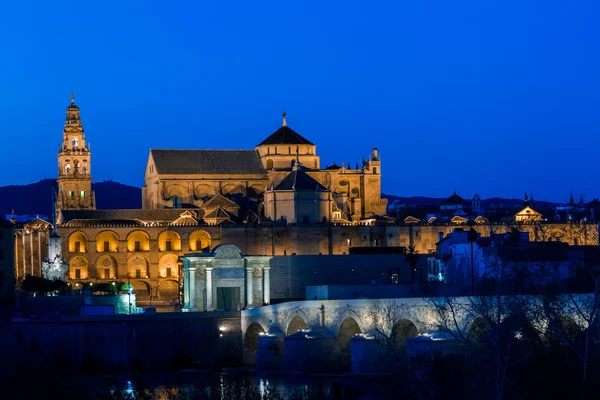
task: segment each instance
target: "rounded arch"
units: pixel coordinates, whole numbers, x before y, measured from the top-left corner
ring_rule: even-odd
[[[191,251],[200,252],[206,250],[204,249],[210,250],[211,246],[211,236],[207,231],[203,230],[196,230],[191,233],[189,237],[189,246]]]
[[[194,189],[194,194],[196,198],[201,198],[212,197],[216,195],[216,190],[213,185],[203,184],[198,184]]]
[[[178,281],[170,279],[160,281],[160,298],[163,300],[174,302],[178,301],[180,296],[180,285]]]
[[[141,255],[136,254],[129,257],[127,262],[128,272],[128,277],[135,278],[144,278],[148,277],[148,267],[149,263],[145,257]]]
[[[346,309],[338,318],[336,322],[333,326],[334,326],[334,335],[338,335],[339,330],[344,322],[349,318],[353,318],[356,323],[361,331],[365,331],[365,329],[359,316],[355,311],[350,309]]]
[[[247,328],[244,337],[244,347],[245,351],[253,353],[257,352],[258,346],[258,339],[260,335],[265,333],[266,331],[262,325],[256,322],[252,322]]]
[[[244,188],[239,184],[225,184],[227,185],[223,185],[221,189],[222,195],[228,196],[243,195],[244,195]]]
[[[308,328],[306,320],[301,315],[297,314],[290,319],[286,326],[285,336],[288,336],[293,334],[301,330],[304,330]]]
[[[70,280],[83,279],[88,279],[89,275],[89,262],[85,257],[81,256],[74,256],[69,259],[69,276]]]
[[[108,280],[115,278],[118,274],[118,264],[115,258],[110,255],[105,254],[99,257],[96,262],[96,278]]]
[[[411,320],[405,319],[400,319],[396,321],[392,329],[390,338],[395,349],[401,352],[404,356],[406,353],[406,349],[407,339],[417,336],[419,333],[417,326]]]
[[[356,335],[363,333],[357,321],[353,315],[348,315],[341,323],[338,328],[336,337],[335,354],[338,359],[338,364],[342,370],[349,370],[351,359],[351,338]]]
[[[471,323],[469,328],[467,332],[467,340],[473,343],[478,344],[484,342],[485,338],[485,326],[483,318],[477,316]]]
[[[340,187],[347,188],[349,186],[350,182],[348,180],[344,179],[338,182],[338,186]],[[346,190],[348,189],[344,189],[344,191]]]
[[[265,190],[265,186],[257,185],[259,184],[254,184],[249,187],[247,191],[247,196],[250,197],[258,197],[262,194],[263,194]]]
[[[150,251],[150,240],[149,236],[145,231],[139,230],[134,230],[127,235],[127,248],[129,252],[142,251]]]
[[[173,230],[165,230],[158,235],[158,247],[160,252],[169,251],[181,251],[181,239],[180,234]]]
[[[165,254],[160,257],[159,262],[159,277],[178,277],[179,273],[178,268],[178,256],[174,254]]]
[[[138,300],[142,299],[147,300],[150,296],[151,291],[152,287],[150,283],[143,280],[136,280],[138,279],[130,281],[132,286],[133,286],[133,290],[136,296],[136,300]]]
[[[81,231],[75,231],[70,234],[68,239],[69,247],[69,253],[82,253],[87,252],[88,246],[88,238],[86,234]]]
[[[118,252],[119,235],[113,231],[107,230],[98,233],[95,238],[96,244],[96,251],[100,253],[105,252]]]
[[[563,345],[565,339],[571,342],[577,341],[577,340],[582,338],[582,335],[586,333],[586,329],[581,326],[571,317],[562,317],[552,321],[546,328],[544,334],[546,341],[559,343]],[[564,339],[560,339],[562,335]]]
[[[187,192],[185,188],[181,185],[177,184],[173,184],[168,186],[165,192],[166,196],[164,196],[168,199],[173,197],[182,198],[186,198],[187,196]]]

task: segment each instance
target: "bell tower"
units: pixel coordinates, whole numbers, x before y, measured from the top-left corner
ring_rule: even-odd
[[[91,189],[91,153],[90,148],[86,140],[80,117],[80,110],[75,101],[73,92],[71,98],[71,103],[67,108],[67,114],[64,127],[62,144],[58,152],[58,172],[56,202],[56,213],[60,210],[89,209],[95,209],[95,203],[94,194]]]

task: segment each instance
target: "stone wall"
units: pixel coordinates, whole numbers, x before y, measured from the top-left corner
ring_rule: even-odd
[[[273,303],[294,299],[305,299],[306,287],[312,285],[325,285],[333,283],[340,285],[355,285],[384,284],[390,282],[392,272],[398,273],[399,282],[411,282],[410,268],[404,255],[396,254],[375,254],[373,255],[291,256],[281,257],[273,257],[270,262],[271,270],[271,299]],[[416,268],[417,272],[415,278],[417,282],[427,281],[427,256],[421,256]],[[314,296],[306,299],[312,301]]]
[[[114,371],[130,369],[162,369],[187,367],[193,363],[198,366],[236,366],[241,360],[240,313],[170,313],[150,315],[78,317],[55,322],[0,323],[0,359],[11,360],[12,369],[36,367],[76,369],[80,371]]]

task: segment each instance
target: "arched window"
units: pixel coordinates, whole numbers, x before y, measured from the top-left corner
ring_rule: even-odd
[[[72,147],[77,147],[78,145],[78,138],[73,138],[72,141]]]

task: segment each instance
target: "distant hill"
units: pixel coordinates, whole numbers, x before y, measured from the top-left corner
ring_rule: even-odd
[[[36,183],[25,185],[15,185],[0,187],[0,216],[9,215],[14,208],[16,214],[29,214],[52,215],[52,186],[56,179],[45,179]],[[98,209],[130,209],[141,208],[141,188],[126,185],[108,180],[91,184],[96,196],[96,204]],[[437,198],[417,196],[405,197],[383,194],[382,197],[387,198],[390,205],[395,200],[399,200],[401,204],[405,204],[409,206],[438,206],[445,198]],[[523,205],[523,199],[517,199],[490,198],[491,199],[482,199],[482,205],[484,209],[507,207],[518,207]],[[537,209],[553,208],[556,204],[536,200],[535,205]]]
[[[16,214],[29,214],[52,215],[52,195],[54,179],[45,179],[35,183],[24,185],[13,185],[0,187],[0,217],[10,213],[14,210]],[[107,181],[92,183],[92,190],[95,191],[97,209],[140,208],[142,204],[141,197],[141,189],[137,187],[125,185],[117,182]]]
[[[406,197],[384,194],[381,195],[383,197],[388,199],[388,204],[392,204],[393,201],[397,200],[402,204],[409,206],[437,206],[446,198],[435,198],[418,196]],[[484,209],[497,208],[515,208],[523,206],[524,200],[522,199],[511,199],[496,197],[492,198],[481,200],[481,204]],[[536,209],[545,209],[554,208],[557,204],[549,202],[535,200],[535,205]],[[471,199],[465,198],[466,202]]]

